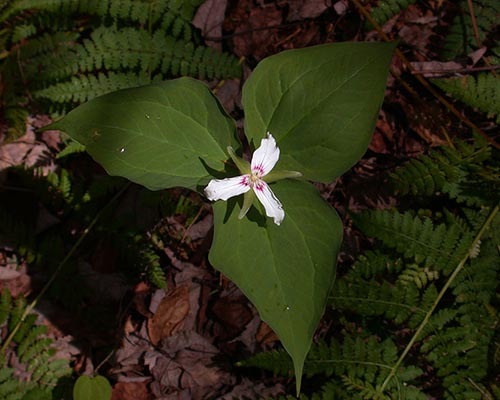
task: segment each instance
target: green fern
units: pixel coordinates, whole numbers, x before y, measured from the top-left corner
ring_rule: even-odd
[[[76,153],[81,153],[85,152],[85,146],[75,141],[71,140],[66,143],[66,146],[62,150],[57,153],[56,159],[60,159]]]
[[[441,190],[446,181],[445,173],[441,171],[433,160],[429,157],[421,157],[410,160],[404,167],[401,167],[392,173],[391,177],[395,187],[400,194],[404,195],[410,193],[414,195],[420,194],[429,196]]]
[[[481,254],[478,258],[472,259],[466,271],[458,276],[454,282],[452,292],[456,299],[455,317],[441,323],[440,329],[428,337],[420,349],[444,377],[443,383],[448,392],[448,398],[482,398],[476,387],[486,387],[480,382],[488,376],[489,364],[489,348],[495,333],[495,324],[485,305],[490,304],[494,298],[496,293],[498,276],[500,270],[498,250],[492,240],[486,240],[482,245]],[[467,376],[469,380],[464,380],[462,376]],[[470,331],[473,326],[473,332]]]
[[[12,344],[4,351],[11,352],[11,356],[7,357],[7,353],[0,354],[0,398],[7,399],[36,398],[41,399],[52,398],[51,394],[62,377],[70,376],[72,371],[67,360],[59,359],[54,359],[55,350],[52,348],[53,340],[47,337],[42,337],[48,329],[45,325],[36,325],[37,316],[33,314],[28,314],[25,319],[21,320],[26,308],[26,300],[22,297],[12,300],[11,295],[5,288],[0,297],[0,302],[3,311],[8,307],[7,315],[8,321],[0,324],[0,345],[19,324],[18,330],[12,338]]]
[[[464,232],[455,225],[447,226],[443,224],[434,224],[431,219],[414,216],[411,212],[400,213],[395,211],[369,211],[354,218],[357,224],[367,235],[377,237],[387,246],[393,248],[407,259],[411,259],[416,263],[440,272],[446,276],[450,274],[452,270],[466,253],[472,241],[473,232]]]
[[[467,2],[469,0],[461,0],[457,2],[459,7],[459,14],[452,21],[447,35],[445,41],[443,55],[445,59],[453,59],[457,57],[466,55],[477,49],[476,39],[473,30],[473,26]],[[491,38],[496,28],[499,24],[500,4],[497,0],[472,0],[473,9],[479,34],[479,38],[482,43]]]
[[[302,400],[333,400],[343,398],[347,398],[346,392],[340,386],[333,382],[328,382],[322,386],[320,390],[314,393],[310,397],[301,392],[299,399]],[[286,396],[280,396],[275,399],[277,400],[295,400],[298,398],[295,396],[288,395]]]
[[[197,8],[201,4],[201,0],[101,0],[16,0],[4,16],[5,30],[0,33],[0,41],[6,45],[0,69],[0,75],[6,83],[4,90],[6,94],[4,107],[10,114],[5,113],[11,134],[25,133],[21,123],[24,117],[20,113],[33,98],[57,117],[77,104],[115,90],[143,85],[169,78],[187,75],[203,79],[234,77],[241,76],[241,68],[237,58],[227,53],[220,53],[201,45],[201,39],[193,29],[190,22]]]
[[[381,343],[375,336],[359,337],[344,336],[342,343],[333,339],[330,344],[322,343],[313,346],[305,362],[306,376],[322,374],[331,378],[330,387],[336,387],[336,394],[343,394],[341,398],[349,399],[366,398],[380,399],[391,398],[403,392],[412,393],[414,397],[404,397],[402,398],[423,399],[427,398],[414,386],[406,384],[423,374],[421,369],[413,367],[401,367],[386,393],[381,393],[378,388],[387,376],[391,365],[395,363],[397,356],[397,348],[393,341],[388,339]],[[244,361],[238,363],[239,366],[260,368],[269,370],[276,374],[288,376],[294,368],[284,350],[275,351],[258,354]],[[331,393],[330,389],[326,392]]]
[[[379,0],[377,6],[373,7],[370,13],[371,15],[379,25],[385,24],[389,19],[398,14],[403,10],[407,8],[409,5],[414,4],[417,0]],[[370,30],[374,28],[368,22],[367,26]]]
[[[187,0],[183,1],[173,0],[158,0],[153,2],[142,0],[70,0],[21,0],[16,3],[16,12],[36,10],[42,12],[58,15],[87,14],[97,16],[101,18],[109,17],[116,23],[132,22],[142,25],[149,23],[153,25],[160,25],[165,30],[169,30],[175,38],[183,35],[185,40],[190,40],[192,33],[191,21],[197,8],[203,0]]]
[[[395,190],[402,195],[410,194],[424,196],[428,196],[436,192],[442,192],[459,202],[472,206],[479,206],[495,204],[497,194],[500,189],[500,169],[491,158],[491,148],[480,142],[469,144],[461,141],[457,141],[454,148],[446,147],[432,151],[429,156],[425,155],[411,160],[403,166],[396,169],[390,176]]]
[[[139,277],[155,286],[159,288],[165,288],[167,285],[166,278],[166,274],[160,258],[155,249],[152,240],[146,239],[144,234],[138,234],[135,232],[123,232],[122,230],[121,235],[117,235],[113,239],[114,244],[120,253],[120,260],[121,264],[131,269],[131,273],[135,278]]]
[[[500,123],[500,78],[490,73],[484,73],[477,74],[477,77],[469,76],[458,78],[436,79],[432,81],[452,97],[462,102],[471,107],[476,108],[486,113],[491,118],[496,118],[496,122]]]
[[[354,310],[360,314],[369,317],[383,316],[397,324],[407,323],[412,327],[416,327],[424,317],[426,308],[430,306],[437,296],[437,291],[434,285],[430,285],[424,292],[415,284],[402,283],[401,274],[404,270],[404,264],[401,259],[394,260],[388,255],[376,252],[369,252],[359,258],[350,271],[341,279],[337,280],[329,300],[332,309],[341,309]],[[363,275],[363,279],[359,280],[359,274]]]
[[[353,217],[354,225],[366,235],[376,238],[374,249],[364,253],[350,266],[346,266],[336,281],[329,299],[329,315],[335,328],[326,334],[330,344],[322,342],[313,346],[305,364],[305,376],[326,381],[334,390],[329,392],[330,398],[347,399],[422,399],[433,398],[460,400],[492,398],[498,393],[498,368],[500,361],[498,295],[500,272],[500,191],[478,189],[474,202],[472,194],[464,191],[464,185],[474,181],[491,185],[498,181],[499,154],[479,140],[473,143],[457,142],[454,147],[436,150],[403,167],[391,176],[400,183],[400,192],[421,195],[419,205],[429,204],[427,208],[402,211],[392,210],[365,211]],[[287,376],[293,368],[283,349],[268,353],[258,354],[242,364],[266,369]],[[452,184],[460,188],[460,197],[450,189]],[[321,392],[316,392],[309,397],[321,399]],[[450,209],[439,209],[444,200]]]
[[[34,97],[57,103],[79,103],[109,92],[125,88],[143,85],[163,79],[168,76],[191,75],[204,80],[236,75],[240,72],[237,60],[226,53],[218,53],[207,47],[196,46],[192,43],[165,36],[163,31],[157,30],[151,36],[148,32],[133,28],[111,29],[107,27],[100,27],[93,32],[90,39],[84,40],[83,44],[75,46],[65,57],[56,57],[52,54],[44,54],[33,65],[51,63],[51,68],[38,75],[47,82],[56,82],[33,92]],[[108,73],[96,72],[102,70]]]

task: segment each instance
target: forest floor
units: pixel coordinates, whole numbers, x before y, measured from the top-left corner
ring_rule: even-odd
[[[151,237],[162,237],[157,249],[167,277],[168,289],[155,289],[143,282],[130,283],[120,271],[120,253],[105,237],[83,244],[77,253],[76,276],[91,292],[69,308],[50,297],[42,298],[36,309],[41,322],[49,327],[48,335],[55,339],[59,357],[70,359],[77,374],[98,373],[107,377],[113,385],[112,400],[179,399],[256,399],[294,393],[294,378],[276,377],[270,373],[237,367],[235,363],[253,354],[280,346],[278,339],[235,285],[223,277],[210,266],[207,258],[212,232],[211,207],[199,195],[182,190],[168,190],[168,198],[178,201],[170,214],[139,204],[147,195],[137,187],[131,186],[114,207],[119,218],[130,218]],[[226,110],[242,124],[241,89],[245,80],[260,60],[285,50],[341,41],[381,41],[379,32],[363,30],[363,17],[353,2],[329,0],[240,0],[228,1],[208,0],[198,11],[194,23],[201,31],[208,45],[234,53],[245,61],[244,78],[211,83]],[[386,208],[396,204],[386,180],[388,171],[412,157],[427,152],[430,148],[448,143],[451,137],[467,135],[463,123],[442,106],[407,70],[400,58],[394,56],[385,98],[368,151],[358,164],[332,184],[318,185],[324,198],[337,209],[344,220],[346,231],[339,262],[340,273],[366,245],[366,240],[351,230],[347,213],[369,208]],[[389,38],[400,41],[400,50],[423,76],[438,76],[443,69],[465,70],[475,64],[479,54],[449,66],[437,61],[442,38],[440,34],[456,11],[451,1],[429,0],[409,7],[384,25],[383,30]],[[61,138],[54,132],[36,133],[36,129],[49,122],[48,116],[32,116],[26,135],[19,140],[0,147],[0,170],[12,165],[43,165],[48,172],[59,167],[55,156],[61,145]],[[33,274],[27,261],[10,249],[2,249],[0,253],[0,263],[3,267],[0,282],[15,296],[22,294],[33,297],[47,278],[43,273]],[[56,214],[40,213],[35,228],[42,231],[61,224]],[[96,175],[104,173],[87,159],[72,168]],[[326,315],[316,332],[320,339],[336,322]]]

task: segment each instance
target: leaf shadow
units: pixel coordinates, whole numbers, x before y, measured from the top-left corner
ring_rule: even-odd
[[[259,211],[255,205],[252,206],[247,213],[244,218],[248,219],[249,222],[255,223],[261,228],[267,228],[268,218]],[[236,204],[239,204],[239,209],[241,209],[243,201],[243,196],[240,196],[229,199],[227,202],[227,204],[223,222],[224,224],[228,223],[231,216],[235,210]]]

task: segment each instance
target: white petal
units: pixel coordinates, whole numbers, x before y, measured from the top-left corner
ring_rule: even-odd
[[[204,191],[208,199],[212,201],[219,200],[227,200],[232,197],[242,194],[250,190],[250,175],[244,175],[220,180],[216,179],[211,180],[207,186]]]
[[[285,215],[282,205],[265,181],[260,180],[255,183],[253,188],[256,195],[259,200],[263,205],[265,209],[267,216],[274,219],[275,224],[280,225]]]
[[[280,151],[276,144],[276,141],[272,135],[268,132],[266,138],[262,139],[260,147],[256,149],[252,156],[251,167],[252,172],[258,172],[258,175],[261,177],[269,173],[274,167],[279,159]]]

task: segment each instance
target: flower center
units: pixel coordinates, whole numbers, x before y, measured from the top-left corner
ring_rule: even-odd
[[[250,183],[252,186],[260,180],[260,175],[258,171],[253,171],[250,176]]]

